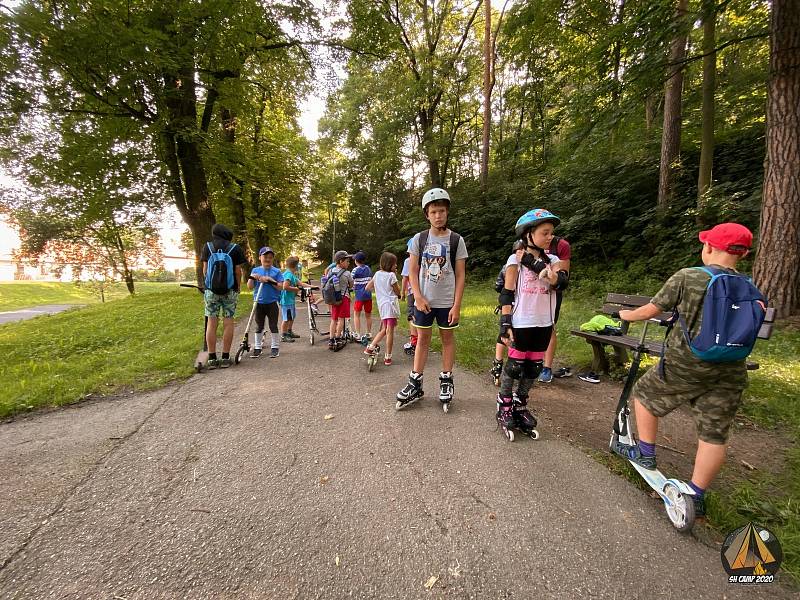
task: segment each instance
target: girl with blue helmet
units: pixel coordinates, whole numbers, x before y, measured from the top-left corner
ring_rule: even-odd
[[[508,359],[501,373],[496,416],[498,423],[509,440],[513,441],[515,428],[537,440],[536,419],[527,408],[529,391],[542,370],[544,357],[554,328],[555,288],[559,281],[559,258],[548,253],[553,236],[553,229],[561,220],[547,209],[533,209],[521,216],[515,226],[515,233],[526,245],[521,259],[511,255],[507,264],[504,288],[500,294],[501,313],[500,322],[500,338],[508,347]]]

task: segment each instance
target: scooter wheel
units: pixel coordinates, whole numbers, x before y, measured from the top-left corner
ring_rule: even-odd
[[[687,532],[691,530],[695,521],[695,513],[694,502],[688,495],[683,493],[673,483],[666,483],[663,490],[665,507],[669,520],[679,532]]]
[[[532,429],[528,434],[530,438],[534,440],[538,440],[540,436],[539,435],[538,431],[536,429]]]
[[[376,363],[376,359],[373,357],[368,357],[367,361],[368,367],[368,371],[371,372],[373,371]]]
[[[197,373],[201,373],[204,371],[205,367],[205,365],[201,362],[198,361],[195,365],[195,369]]]
[[[445,414],[447,414],[449,411],[449,402],[447,403],[442,403],[442,409]]]
[[[246,351],[246,348],[242,346],[238,349],[234,358],[234,363],[238,365],[239,364],[242,357]]]
[[[315,337],[313,332],[310,332],[309,339],[311,347],[315,345]]]

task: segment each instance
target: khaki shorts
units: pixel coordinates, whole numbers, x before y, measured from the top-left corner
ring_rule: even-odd
[[[650,368],[635,384],[632,393],[650,413],[661,418],[685,403],[690,405],[693,419],[696,425],[699,439],[708,443],[721,445],[727,442],[733,420],[742,400],[742,396],[746,383],[746,373],[743,377],[715,376],[711,372],[701,379],[694,377],[677,366],[665,363],[665,381],[660,378],[657,367]]]

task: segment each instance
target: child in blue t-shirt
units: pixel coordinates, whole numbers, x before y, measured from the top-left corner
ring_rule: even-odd
[[[354,280],[355,302],[353,312],[353,316],[355,331],[355,338],[365,343],[371,338],[372,314],[372,291],[365,289],[372,277],[372,273],[370,267],[365,264],[366,257],[363,251],[359,251],[353,256],[356,266],[351,272]],[[362,336],[361,321],[361,316],[362,310],[366,318],[366,330]]]
[[[274,251],[268,247],[262,247],[259,252],[261,266],[254,268],[251,272],[251,278],[247,281],[248,288],[254,290],[254,301],[256,305],[255,317],[256,327],[254,342],[254,350],[250,357],[258,358],[262,351],[262,335],[266,318],[268,319],[271,336],[271,346],[270,357],[276,359],[279,355],[280,339],[278,335],[278,303],[284,279],[280,269],[274,266]],[[256,282],[265,284],[259,287]]]
[[[301,281],[299,269],[299,258],[293,256],[286,259],[286,265],[287,269],[283,274],[283,281],[282,290],[280,296],[280,304],[282,317],[281,334],[282,332],[281,340],[285,342],[292,342],[301,336],[295,334],[292,329],[294,320],[296,317],[296,293],[300,291],[300,288],[310,288],[311,286]]]

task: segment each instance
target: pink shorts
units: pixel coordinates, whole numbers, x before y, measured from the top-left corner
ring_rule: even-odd
[[[509,358],[512,358],[516,360],[531,360],[535,361],[544,359],[545,352],[537,351],[532,351],[522,352],[513,348],[509,348],[508,353]]]
[[[393,328],[397,326],[398,320],[397,318],[389,318],[385,319],[382,319],[381,322],[383,327],[387,329],[389,328]]]
[[[344,297],[341,303],[337,306],[330,306],[331,320],[344,319],[350,317],[350,297]]]
[[[354,304],[354,312],[358,313],[359,312],[363,311],[368,314],[372,314],[373,301],[371,299],[362,301],[357,299]]]

